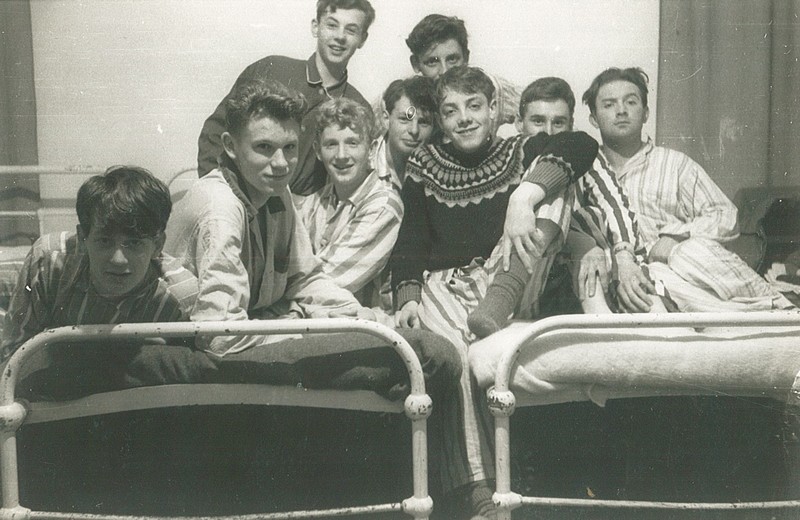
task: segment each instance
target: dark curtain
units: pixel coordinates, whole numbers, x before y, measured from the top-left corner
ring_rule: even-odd
[[[30,172],[19,172],[7,165],[36,165],[38,161],[31,16],[29,0],[2,0],[0,4],[0,242],[4,245],[28,245],[39,233],[38,219],[30,215],[39,207],[39,191],[38,176]]]
[[[660,14],[660,57],[658,87],[657,137],[660,144],[683,151],[700,163],[727,194],[747,213],[755,210],[741,207],[755,202],[754,193],[778,192],[788,186],[800,187],[800,0],[741,0],[733,1],[701,0],[662,0]]]
[[[36,112],[34,86],[32,32],[29,0],[3,0],[0,5],[0,165],[24,165],[37,163]]]

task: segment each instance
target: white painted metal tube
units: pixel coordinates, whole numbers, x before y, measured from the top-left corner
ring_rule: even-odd
[[[30,518],[32,513],[19,505],[16,441],[15,433],[24,420],[25,410],[22,404],[14,401],[14,392],[21,369],[27,359],[37,350],[56,343],[138,338],[169,338],[202,335],[212,336],[229,335],[338,333],[365,333],[385,340],[404,361],[410,377],[411,394],[406,401],[406,413],[412,421],[412,433],[414,496],[404,501],[403,508],[415,518],[426,519],[432,508],[432,501],[428,494],[427,471],[427,418],[431,411],[430,399],[426,392],[421,364],[414,351],[405,339],[394,330],[375,322],[357,319],[338,318],[334,319],[255,320],[236,322],[188,322],[74,326],[47,330],[30,339],[19,348],[7,362],[0,377],[0,414],[3,420],[0,442],[0,452],[3,506],[0,516],[11,518]],[[297,518],[290,513],[279,518]]]
[[[712,326],[739,327],[763,326],[768,327],[800,326],[800,314],[796,311],[770,311],[746,313],[707,313],[564,315],[550,317],[530,324],[504,352],[499,362],[495,376],[495,386],[488,391],[488,400],[491,412],[495,417],[495,433],[496,489],[494,500],[498,507],[498,520],[510,520],[512,510],[524,504],[533,505],[565,505],[607,508],[652,507],[656,509],[670,508],[675,509],[715,509],[719,510],[745,508],[747,504],[693,504],[689,506],[682,504],[665,506],[655,502],[595,501],[583,499],[549,499],[521,496],[510,490],[510,418],[515,408],[515,398],[509,387],[512,369],[524,345],[549,332],[557,330],[657,328],[672,327],[708,327]],[[780,508],[800,508],[800,501],[774,502]],[[763,508],[768,506],[753,504],[753,508]]]

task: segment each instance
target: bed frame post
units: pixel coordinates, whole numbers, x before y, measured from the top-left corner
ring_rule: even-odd
[[[412,450],[413,472],[413,484],[414,492],[413,496],[403,501],[403,510],[416,519],[427,520],[433,510],[433,502],[428,490],[427,443],[427,420],[432,411],[432,399],[426,394],[412,394],[405,399],[405,414],[412,422]]]
[[[25,408],[21,403],[12,401],[11,403],[3,403],[0,407],[0,460],[0,478],[2,482],[2,509],[0,509],[0,520],[24,520],[30,517],[30,510],[19,505],[19,493],[18,476],[16,432],[23,422],[27,413]]]
[[[487,390],[487,399],[489,408],[495,419],[495,443],[496,491],[493,495],[493,500],[497,508],[497,520],[511,520],[511,511],[521,505],[521,495],[511,492],[510,455],[510,417],[515,411],[515,398],[513,393],[508,390],[499,391],[494,387]]]

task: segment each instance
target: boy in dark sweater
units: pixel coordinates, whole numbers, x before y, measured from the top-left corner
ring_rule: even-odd
[[[442,75],[437,86],[440,124],[447,144],[429,144],[416,150],[409,159],[403,191],[405,215],[390,263],[397,310],[397,326],[429,329],[450,339],[458,348],[466,368],[468,346],[476,337],[468,331],[466,320],[484,296],[501,259],[497,245],[501,237],[510,193],[525,179],[530,187],[527,200],[536,211],[531,220],[536,227],[540,250],[544,252],[558,246],[568,226],[571,206],[569,186],[588,169],[597,152],[597,144],[588,134],[567,132],[557,135],[519,136],[506,140],[493,136],[494,121],[497,116],[494,87],[490,78],[478,68],[458,67],[449,70]],[[466,438],[468,470],[443,475],[445,490],[465,499],[468,512],[490,518],[495,514],[488,480],[493,477],[490,421],[479,390],[473,387],[466,369],[461,380],[462,432]],[[538,278],[543,283],[549,262],[535,261]]]

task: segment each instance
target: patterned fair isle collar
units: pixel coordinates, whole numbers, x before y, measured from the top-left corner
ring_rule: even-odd
[[[483,200],[492,198],[495,194],[504,192],[519,183],[523,172],[523,136],[515,136],[508,139],[501,139],[491,145],[485,153],[484,157],[473,166],[467,166],[453,154],[449,152],[446,145],[429,144],[418,149],[413,153],[406,167],[406,177],[424,186],[426,195],[433,197],[439,202],[451,207],[456,206],[465,206],[472,203],[477,204]]]

